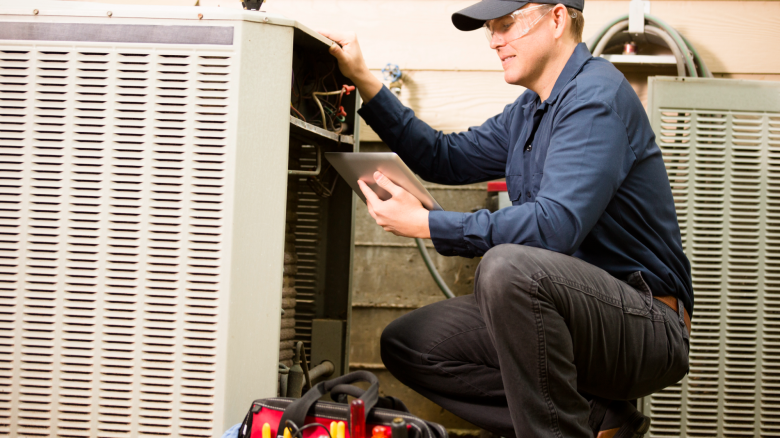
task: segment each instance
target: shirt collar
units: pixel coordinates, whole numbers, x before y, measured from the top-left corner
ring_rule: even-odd
[[[578,74],[582,67],[592,56],[585,43],[579,43],[570,57],[556,81],[553,89],[548,99],[543,102],[540,107],[545,107],[554,103],[563,88]],[[522,106],[525,108],[531,104],[536,102],[536,98]]]

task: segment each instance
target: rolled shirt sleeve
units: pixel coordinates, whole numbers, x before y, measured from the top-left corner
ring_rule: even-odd
[[[496,245],[507,243],[521,244],[543,248],[566,254],[573,254],[604,212],[608,204],[630,171],[636,158],[629,144],[625,123],[607,102],[573,100],[559,110],[555,118],[539,191],[534,201],[510,207],[491,213],[487,210],[470,213],[432,211],[428,217],[432,240],[437,251],[443,255],[480,256]]]

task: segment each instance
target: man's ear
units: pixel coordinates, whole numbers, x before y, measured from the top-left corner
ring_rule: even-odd
[[[567,10],[565,6],[561,4],[557,4],[550,13],[552,16],[553,23],[554,25],[553,36],[557,41],[565,35],[570,24],[567,20],[568,14]]]

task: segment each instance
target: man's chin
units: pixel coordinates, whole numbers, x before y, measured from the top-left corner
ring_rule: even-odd
[[[519,84],[522,79],[521,75],[519,74],[515,71],[510,70],[506,70],[504,73],[504,78],[505,82],[511,85],[519,85]]]

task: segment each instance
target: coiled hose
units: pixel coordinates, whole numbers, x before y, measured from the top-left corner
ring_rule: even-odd
[[[673,28],[662,20],[650,14],[645,14],[646,25],[645,32],[661,38],[673,53],[677,61],[678,76],[686,76],[687,68],[687,76],[696,77],[702,76],[707,77],[714,77],[692,44]],[[628,27],[628,15],[624,15],[615,19],[602,28],[599,32],[586,43],[593,56],[600,56],[613,37]],[[686,67],[681,71],[681,64]],[[697,73],[696,64],[700,68]]]

